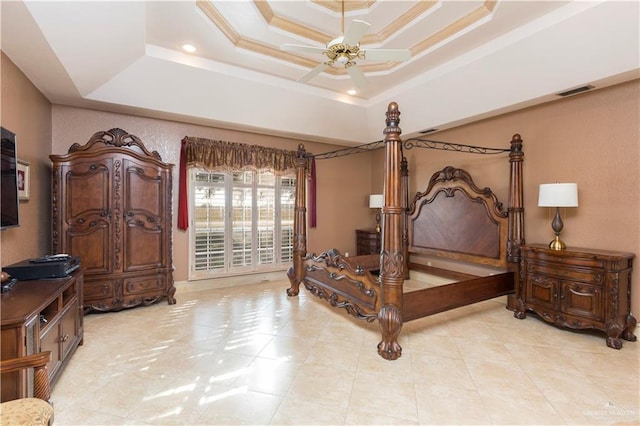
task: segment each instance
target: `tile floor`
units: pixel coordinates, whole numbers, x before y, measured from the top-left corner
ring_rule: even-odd
[[[302,290],[298,297],[288,298],[284,291],[289,286],[287,278],[229,288],[211,288],[194,282],[178,286],[176,306],[162,303],[115,313],[86,315],[84,345],[78,348],[54,389],[55,425],[162,425],[263,424],[317,425],[512,424],[548,425],[575,424],[640,424],[639,343],[625,342],[621,351],[606,348],[603,335],[562,331],[530,315],[526,320],[516,320],[500,298],[404,324],[401,336],[403,355],[398,361],[386,361],[377,355],[376,348],[380,336],[376,325],[354,319]]]

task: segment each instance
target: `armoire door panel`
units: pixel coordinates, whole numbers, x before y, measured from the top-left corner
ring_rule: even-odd
[[[113,250],[112,236],[113,232],[113,223],[111,215],[111,169],[114,161],[109,158],[97,160],[86,159],[63,168],[65,200],[62,213],[63,219],[63,225],[62,229],[65,236],[61,251],[80,257],[82,266],[87,267],[87,273],[108,273],[113,270],[112,261],[109,255]]]
[[[167,194],[167,176],[166,171],[155,166],[143,163],[134,158],[123,158],[123,165],[125,180],[125,191],[123,195],[124,201],[123,209],[124,213],[124,238],[126,242],[123,265],[124,271],[137,271],[150,268],[161,268],[166,266],[164,262],[167,257],[166,239],[163,235],[163,230],[167,225],[164,220],[167,216],[165,209],[165,198]]]
[[[108,273],[113,271],[113,259],[110,254],[113,253],[112,246],[112,228],[106,220],[100,221],[93,221],[86,225],[80,226],[69,227],[65,236],[65,252],[79,257],[82,266],[86,268],[86,273]]]
[[[125,222],[125,238],[126,244],[124,256],[124,271],[134,271],[143,269],[164,267],[164,243],[162,233],[157,229],[147,226],[143,223],[134,219],[130,219]]]
[[[100,162],[89,162],[77,164],[66,169],[65,178],[65,187],[67,195],[65,206],[65,217],[67,221],[74,221],[94,215],[98,216],[107,217],[110,213],[111,207],[110,202],[111,198],[110,187],[110,172],[112,165],[112,160],[105,159]]]
[[[125,171],[126,189],[124,208],[124,212],[126,216],[135,215],[141,215],[158,220],[166,213],[163,210],[166,193],[166,176],[156,167],[150,167],[130,159],[124,159],[123,166]]]

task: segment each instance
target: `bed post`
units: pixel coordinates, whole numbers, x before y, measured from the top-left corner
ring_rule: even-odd
[[[391,102],[386,113],[386,127],[384,131],[385,155],[384,184],[384,205],[382,211],[383,234],[381,243],[382,247],[380,257],[381,305],[378,315],[379,327],[383,338],[378,345],[378,354],[388,360],[395,360],[401,356],[402,349],[397,340],[402,327],[402,311],[404,271],[404,259],[402,242],[403,236],[402,227],[404,223],[403,217],[406,213],[402,207],[401,180],[400,166],[402,158],[399,119],[400,114],[397,103]]]
[[[521,285],[520,273],[521,247],[525,242],[524,231],[523,182],[523,174],[522,167],[524,155],[522,148],[523,141],[518,133],[512,136],[511,145],[511,150],[509,155],[510,169],[510,174],[508,220],[507,260],[509,263],[509,269],[514,271],[514,275],[515,293],[508,295],[507,308],[516,311],[514,315],[518,313],[517,304],[520,299]],[[525,312],[522,308],[519,312]]]
[[[303,278],[304,270],[304,258],[307,252],[306,241],[306,170],[307,162],[306,151],[301,143],[298,147],[296,159],[296,179],[295,202],[294,225],[293,256],[293,266],[288,269],[287,273],[291,286],[287,291],[287,296],[297,296],[299,293],[299,287]]]

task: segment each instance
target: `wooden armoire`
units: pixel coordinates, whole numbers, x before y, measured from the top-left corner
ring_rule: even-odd
[[[67,253],[81,258],[81,266],[85,268],[82,304],[86,312],[97,311],[115,311],[140,305],[148,305],[166,297],[169,304],[175,304],[172,253],[172,164],[164,163],[157,151],[149,152],[139,138],[121,129],[116,128],[95,133],[85,145],[73,144],[65,155],[51,155],[52,167],[52,253]]]

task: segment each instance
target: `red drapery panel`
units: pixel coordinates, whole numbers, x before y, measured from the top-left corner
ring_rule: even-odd
[[[179,170],[179,189],[178,212],[178,229],[184,230],[188,230],[188,209],[187,194],[186,151],[186,138],[184,138],[181,144],[181,148]]]

